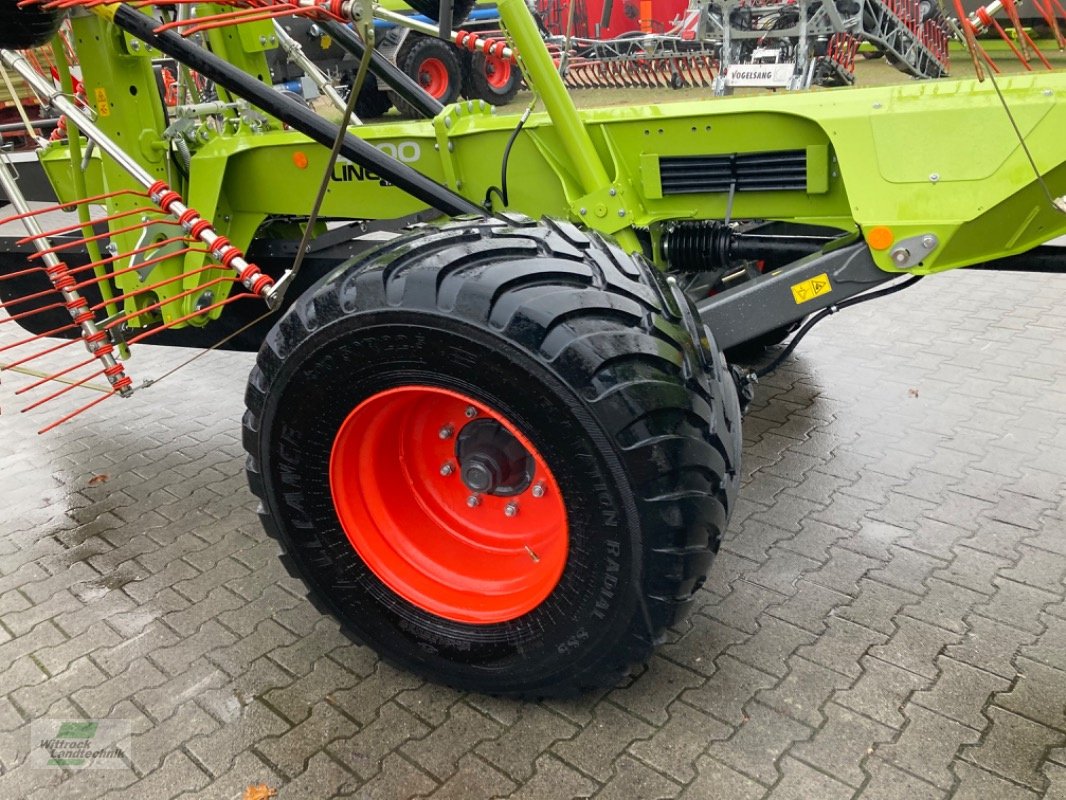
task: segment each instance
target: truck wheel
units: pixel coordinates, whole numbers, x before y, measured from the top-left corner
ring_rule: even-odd
[[[47,44],[56,34],[64,18],[64,13],[56,11],[48,11],[35,7],[20,8],[17,0],[0,0],[0,49],[21,49],[37,47]]]
[[[374,75],[368,74],[355,105],[355,115],[361,119],[374,119],[385,115],[392,107],[392,99],[388,93],[380,89]]]
[[[459,98],[462,82],[462,76],[457,53],[452,46],[438,39],[425,36],[409,36],[397,57],[397,66],[420,85],[426,92],[444,105],[455,102]],[[421,114],[396,94],[390,93],[393,103],[404,117],[419,118]]]
[[[513,100],[519,89],[520,79],[519,70],[511,61],[479,52],[463,54],[463,96],[472,99],[481,99],[495,106],[505,105]]]
[[[565,223],[458,222],[400,237],[342,266],[298,299],[265,340],[248,385],[243,429],[249,481],[267,532],[280,541],[288,570],[304,581],[316,606],[337,616],[344,630],[402,668],[456,687],[510,696],[564,695],[615,683],[631,664],[647,660],[666,627],[678,620],[702,585],[733,505],[738,482],[741,432],[737,393],[720,353],[687,300],[680,306],[656,271],[612,244]]]

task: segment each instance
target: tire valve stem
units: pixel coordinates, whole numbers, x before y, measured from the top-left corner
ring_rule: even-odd
[[[450,476],[454,473],[455,469],[454,465],[450,462],[445,462],[440,469],[440,475],[446,477]]]
[[[544,482],[539,482],[534,484],[532,488],[532,493],[533,497],[537,498],[541,498],[545,496],[546,492],[546,488]]]
[[[480,505],[481,501],[480,496],[476,494],[471,494],[467,499],[467,504],[469,508],[474,508]]]
[[[449,423],[440,428],[439,433],[439,439],[445,440],[451,437],[454,431],[454,427]]]
[[[518,511],[518,503],[513,501],[505,506],[504,512],[505,516],[509,517],[513,517],[517,515]]]
[[[540,560],[539,556],[526,544],[525,548],[530,557],[534,563],[538,563]]]

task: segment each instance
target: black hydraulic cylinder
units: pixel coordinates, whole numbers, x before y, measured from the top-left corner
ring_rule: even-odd
[[[376,77],[399,95],[403,100],[428,118],[433,118],[443,110],[443,105],[422,89],[420,85],[376,50],[371,50],[370,70]],[[363,42],[350,27],[334,20],[326,20],[318,23],[341,48],[358,59],[362,59],[366,49]]]
[[[339,126],[324,119],[303,104],[287,97],[170,30],[155,34],[156,21],[123,3],[116,10],[114,21],[119,27],[180,62],[233,94],[242,98],[324,146],[332,148]],[[484,210],[460,195],[439,184],[352,134],[346,131],[340,153],[346,158],[445,214],[452,216],[466,214],[484,215]]]

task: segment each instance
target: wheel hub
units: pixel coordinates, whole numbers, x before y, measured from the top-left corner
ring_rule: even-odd
[[[456,451],[463,483],[473,492],[493,494],[499,496],[512,496],[522,493],[531,484],[534,467],[533,459],[521,443],[495,420],[486,418],[473,421],[464,426],[457,440]]]
[[[340,426],[330,457],[330,487],[337,518],[356,552],[375,576],[401,597],[425,611],[454,621],[487,624],[510,621],[534,609],[553,591],[565,567],[568,551],[568,522],[562,494],[547,463],[530,442],[503,413],[459,392],[429,386],[406,386],[382,391],[361,402]]]

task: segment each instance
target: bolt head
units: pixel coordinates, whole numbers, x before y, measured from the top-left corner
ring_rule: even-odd
[[[609,195],[613,197],[617,195],[617,191],[616,189],[612,187],[609,191]]]
[[[454,432],[454,427],[450,424],[446,424],[440,428],[439,433],[439,439],[445,440],[451,437]]]
[[[477,415],[477,409],[472,406],[468,406],[465,411],[465,414],[468,419],[471,419]]]
[[[546,493],[546,488],[543,482],[539,482],[532,487],[532,494],[535,498],[539,498],[543,497]]]
[[[935,183],[939,181],[940,179],[939,173],[934,172],[930,174],[929,178],[930,182]]]
[[[626,211],[623,209],[619,209],[618,211],[618,215],[621,219],[622,218],[626,216]]]
[[[933,249],[936,245],[937,241],[934,236],[929,235],[922,238],[922,244],[925,249],[929,250]]]
[[[896,248],[891,255],[892,259],[898,264],[903,264],[907,262],[910,256],[909,250],[905,248]]]
[[[587,215],[587,208],[582,207],[579,211],[580,215],[584,216]]]
[[[446,462],[441,466],[440,471],[441,476],[447,477],[453,474],[455,470],[455,466],[450,462]]]
[[[513,517],[517,515],[518,511],[518,504],[515,502],[509,502],[505,507],[504,512],[505,516],[509,517]]]
[[[471,494],[467,499],[467,507],[474,508],[480,505],[481,501],[480,497],[475,494]]]

